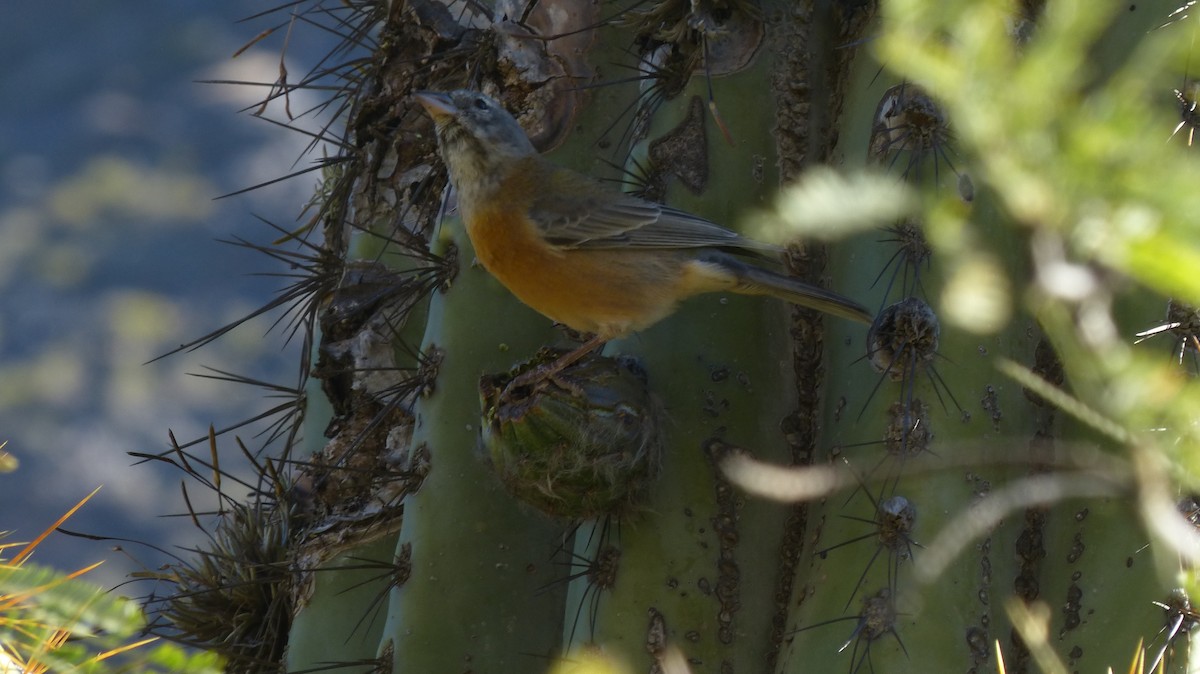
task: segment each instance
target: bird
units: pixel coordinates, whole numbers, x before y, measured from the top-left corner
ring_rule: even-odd
[[[593,337],[539,371],[525,373],[524,385],[558,372],[610,340],[645,329],[671,314],[682,300],[699,294],[724,291],[749,295],[768,295],[854,321],[871,324],[872,314],[860,304],[838,294],[754,264],[746,258],[779,255],[780,248],[744,236],[688,212],[637,197],[584,174],[556,164],[540,155],[519,123],[498,101],[478,91],[463,89],[447,92],[418,91],[413,96],[433,120],[440,154],[457,194],[458,211],[479,263],[522,302],[548,318]]]

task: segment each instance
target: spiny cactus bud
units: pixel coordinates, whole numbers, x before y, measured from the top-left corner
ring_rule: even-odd
[[[482,440],[498,476],[513,495],[550,516],[574,519],[626,513],[639,502],[659,472],[662,444],[662,407],[647,389],[645,375],[630,359],[590,356],[535,385],[506,391],[505,387],[514,377],[553,360],[559,353],[545,349],[528,362],[503,375],[486,375],[479,380],[483,409]]]
[[[935,313],[922,299],[909,297],[883,309],[876,318],[868,333],[868,358],[873,367],[893,381],[900,381],[921,371],[931,363],[937,352],[939,342],[940,326]]]

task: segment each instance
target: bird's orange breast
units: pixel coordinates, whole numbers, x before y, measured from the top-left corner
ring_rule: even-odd
[[[482,209],[466,220],[467,230],[479,262],[525,304],[551,319],[581,331],[618,334],[625,331],[638,312],[621,299],[613,287],[617,283],[597,263],[593,256],[575,251],[565,251],[545,243],[525,214],[508,209]]]
[[[460,204],[466,228],[480,263],[525,304],[551,319],[577,330],[612,338],[647,327],[670,314],[680,300],[698,293],[722,289],[729,279],[714,277],[706,267],[696,262],[686,251],[622,248],[571,249],[552,245],[543,238],[541,228],[528,216],[533,190],[556,189],[553,173],[544,171],[546,164],[534,164],[502,181],[495,198],[476,198]]]
[[[672,255],[629,250],[569,250],[550,245],[541,237],[537,228],[522,211],[509,208],[480,208],[466,219],[467,230],[479,262],[525,304],[551,319],[580,331],[596,333],[610,339],[647,326],[670,314],[679,298],[676,290],[683,272],[683,262]]]

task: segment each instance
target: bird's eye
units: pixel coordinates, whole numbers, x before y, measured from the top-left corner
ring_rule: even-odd
[[[482,110],[488,110],[488,103],[485,98],[480,97],[475,99],[474,104],[477,109]]]

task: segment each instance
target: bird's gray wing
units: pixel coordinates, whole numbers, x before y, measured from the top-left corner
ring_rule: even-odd
[[[707,220],[683,211],[614,191],[592,191],[576,190],[570,193],[588,195],[569,199],[559,196],[560,191],[549,191],[535,199],[530,210],[531,217],[538,223],[545,238],[552,244],[571,249],[636,248],[674,249],[707,247],[734,248],[763,252],[778,251],[776,247],[751,240]]]

